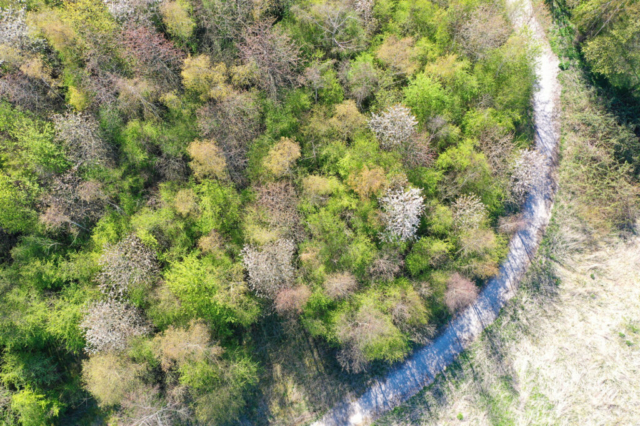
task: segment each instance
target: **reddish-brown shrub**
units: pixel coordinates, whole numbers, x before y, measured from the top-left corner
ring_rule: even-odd
[[[165,38],[159,33],[155,31],[149,26],[138,26],[128,28],[123,32],[124,46],[131,57],[135,59],[134,66],[136,71],[139,75],[153,79],[165,91],[177,86],[180,82],[180,70],[185,54],[181,50],[177,49],[173,43]]]
[[[304,285],[293,288],[285,289],[279,292],[275,300],[275,309],[279,314],[287,316],[295,316],[301,314],[306,303],[311,295],[310,289]]]
[[[364,200],[374,195],[378,195],[382,191],[387,188],[389,184],[384,171],[381,167],[374,167],[370,169],[365,163],[361,170],[352,172],[348,179],[349,186]]]
[[[447,285],[447,289],[445,293],[445,304],[451,313],[454,313],[465,308],[475,301],[479,291],[477,286],[471,281],[458,273],[453,273],[449,279]]]

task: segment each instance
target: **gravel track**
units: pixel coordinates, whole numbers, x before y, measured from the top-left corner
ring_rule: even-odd
[[[557,154],[559,138],[558,110],[560,87],[557,80],[558,60],[552,51],[541,27],[534,17],[530,0],[506,0],[512,12],[511,19],[517,29],[528,28],[533,42],[539,46],[536,68],[537,82],[533,99],[535,131],[535,148],[547,158],[543,172],[546,179],[533,189],[523,208],[525,227],[514,235],[510,243],[508,255],[501,267],[498,275],[489,281],[473,304],[454,319],[446,329],[432,342],[412,354],[406,361],[394,368],[384,377],[380,379],[358,398],[344,401],[333,408],[311,426],[362,426],[370,424],[385,413],[407,400],[433,381],[436,375],[446,369],[466,347],[480,335],[483,330],[497,318],[501,309],[514,296],[520,280],[527,269],[538,247],[544,231],[550,219],[555,191],[554,174],[557,164]]]

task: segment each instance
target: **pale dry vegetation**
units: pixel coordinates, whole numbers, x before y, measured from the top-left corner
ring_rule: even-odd
[[[249,286],[260,296],[270,298],[275,298],[279,292],[291,286],[294,279],[295,270],[292,264],[295,250],[295,245],[293,241],[285,239],[281,239],[259,248],[249,245],[244,248],[242,252],[242,260],[247,272]]]
[[[92,354],[103,352],[125,350],[128,341],[132,338],[146,334],[150,331],[136,308],[128,304],[115,300],[109,300],[94,303],[88,307],[84,318],[80,326],[85,335],[87,353]]]

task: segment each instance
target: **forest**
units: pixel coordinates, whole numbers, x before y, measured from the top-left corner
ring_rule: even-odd
[[[264,325],[277,323],[282,334],[297,326],[340,373],[354,378],[384,370],[433,338],[461,310],[470,304],[506,255],[510,238],[522,225],[521,206],[540,177],[541,155],[532,149],[534,136],[531,97],[535,86],[534,52],[526,32],[514,32],[503,2],[475,0],[0,0],[0,425],[204,425],[253,424],[252,416],[269,417],[255,406],[269,368],[260,355]],[[640,96],[640,1],[569,0],[548,6],[575,33],[570,54],[583,59],[598,81],[615,93],[627,112],[637,107]],[[637,218],[637,192],[632,185],[640,170],[640,141],[632,132],[611,136],[612,158],[606,169],[593,167],[594,181],[604,174],[620,189],[602,208],[602,224],[609,229],[623,229]],[[597,186],[576,180],[576,191],[597,191]]]

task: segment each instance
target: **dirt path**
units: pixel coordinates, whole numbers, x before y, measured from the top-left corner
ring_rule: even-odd
[[[372,386],[358,399],[345,401],[332,409],[312,426],[362,426],[370,424],[384,413],[399,405],[431,383],[436,375],[447,368],[466,347],[490,324],[497,318],[501,309],[515,294],[515,290],[538,246],[545,228],[549,221],[555,192],[555,185],[552,177],[556,167],[559,136],[559,127],[556,108],[559,103],[560,86],[557,81],[558,60],[552,51],[542,29],[533,15],[530,1],[507,0],[513,10],[512,19],[517,28],[528,27],[534,40],[540,47],[536,70],[538,81],[533,101],[536,135],[535,142],[537,150],[547,157],[544,173],[547,178],[532,191],[524,207],[525,228],[514,235],[510,245],[507,258],[501,266],[499,275],[489,281],[474,304],[460,315],[431,343],[416,352],[408,359]]]

